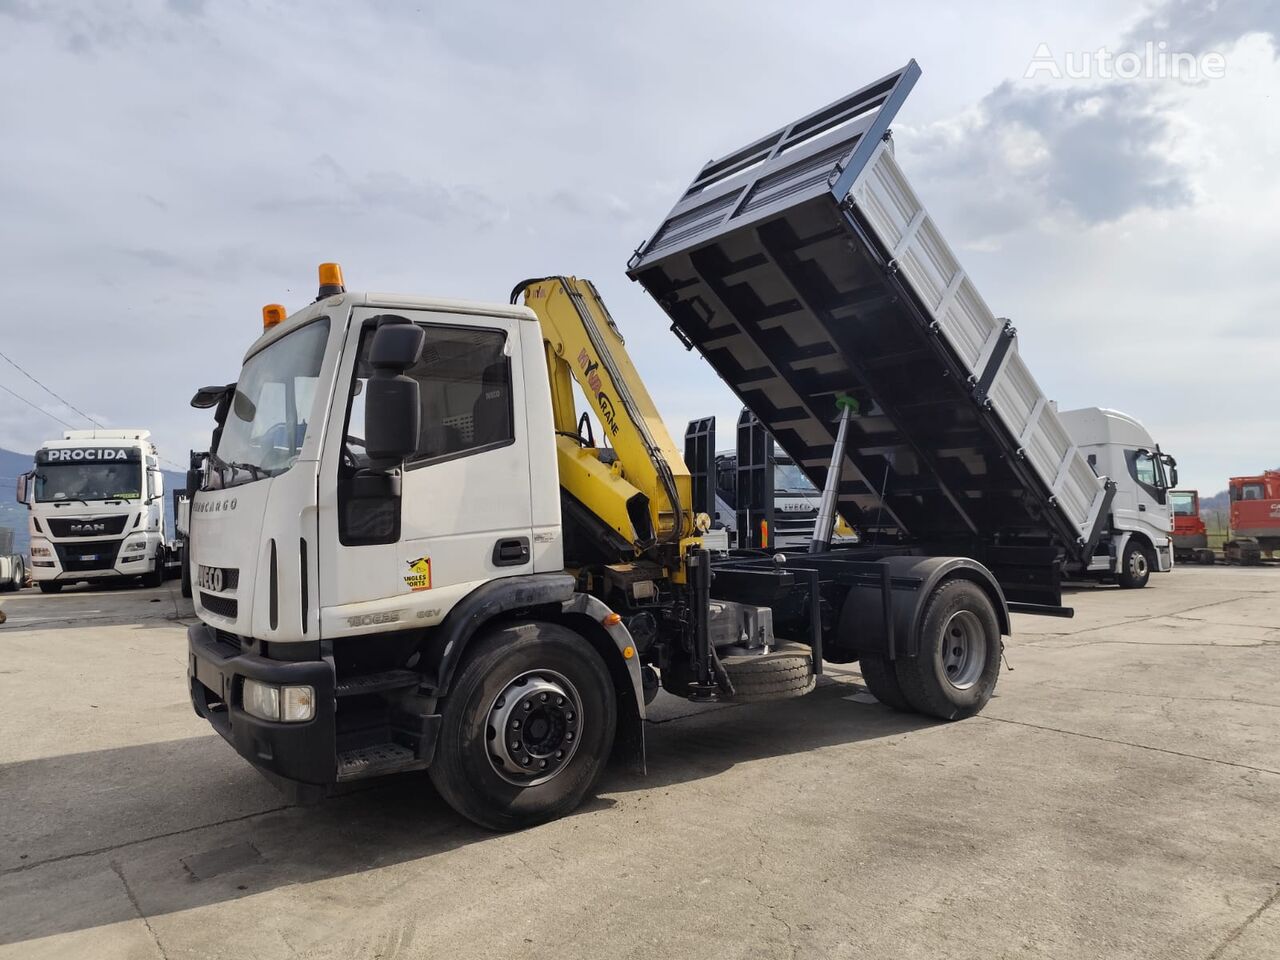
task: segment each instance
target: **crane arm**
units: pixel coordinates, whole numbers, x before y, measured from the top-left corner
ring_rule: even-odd
[[[677,546],[694,534],[690,473],[664,425],[652,399],[626,351],[624,338],[592,283],[575,277],[557,276],[522,282],[512,293],[512,303],[523,293],[525,304],[537,315],[541,326],[551,387],[561,488],[626,543],[637,555],[665,545]],[[591,404],[606,436],[609,447],[589,445],[577,435],[578,416],[570,380],[576,380]]]

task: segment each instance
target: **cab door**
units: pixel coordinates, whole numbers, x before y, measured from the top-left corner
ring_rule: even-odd
[[[321,541],[335,544],[333,563],[322,564],[322,629],[325,636],[384,629],[394,621],[413,628],[437,623],[460,598],[490,579],[533,572],[529,447],[524,411],[524,387],[516,319],[412,310],[363,308],[353,316],[353,351],[341,374],[339,398],[346,392],[346,414],[335,416],[322,471],[321,511]],[[369,470],[363,447],[365,382],[371,372],[366,359],[378,318],[390,315],[407,319],[423,328],[426,340],[421,360],[404,373],[419,382],[421,415],[418,448],[393,480]]]

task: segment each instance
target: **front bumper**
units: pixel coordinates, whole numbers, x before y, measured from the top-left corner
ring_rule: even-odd
[[[33,581],[59,581],[67,583],[108,580],[143,576],[153,569],[159,541],[148,538],[142,551],[132,550],[126,553],[123,548],[126,542],[135,543],[137,538],[122,537],[114,540],[42,540],[50,549],[50,553],[32,556],[30,565]]]
[[[216,630],[203,623],[188,627],[188,679],[193,706],[241,756],[269,775],[300,783],[326,786],[336,781],[335,678],[332,662],[325,660],[288,662],[246,654],[219,639]],[[246,677],[274,684],[307,684],[315,689],[315,718],[301,723],[266,722],[243,711],[241,690]]]

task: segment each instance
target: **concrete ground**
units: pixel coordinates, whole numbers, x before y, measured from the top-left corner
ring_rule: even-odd
[[[787,703],[691,710],[667,703],[649,729],[650,773],[611,772],[581,812],[554,824],[505,837],[482,832],[446,809],[422,775],[405,776],[314,808],[292,808],[193,714],[186,699],[183,619],[191,614],[172,584],[162,589],[6,595],[0,638],[0,957],[269,957],[842,958],[1275,958],[1280,949],[1280,569],[1186,567],[1137,592],[1101,589],[1074,592],[1075,620],[1018,617],[997,697],[979,718],[947,725],[891,712],[866,696],[855,671],[842,670],[810,697]]]

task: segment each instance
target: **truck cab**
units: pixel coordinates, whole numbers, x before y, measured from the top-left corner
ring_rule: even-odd
[[[159,585],[164,575],[166,532],[164,489],[157,453],[148,430],[67,430],[61,439],[47,441],[36,451],[34,469],[18,479],[17,500],[28,508],[32,579],[44,593],[59,592],[66,584],[136,578],[148,585]]]
[[[1090,564],[1082,571],[1083,575],[1114,575],[1123,586],[1143,586],[1152,572],[1168,572],[1173,566],[1172,515],[1168,492],[1177,482],[1176,462],[1161,450],[1144,426],[1137,419],[1116,410],[1101,408],[1085,408],[1058,413],[1072,440],[1097,473],[1111,478],[1116,483],[1107,528]]]
[[[1172,490],[1168,496],[1173,519],[1172,539],[1176,562],[1194,562],[1211,566],[1216,560],[1214,551],[1209,549],[1206,526],[1201,516],[1198,490]]]
[[[1260,475],[1230,478],[1229,482],[1230,516],[1231,537],[1233,541],[1253,540],[1258,550],[1265,552],[1280,549],[1280,471],[1268,470]]]

